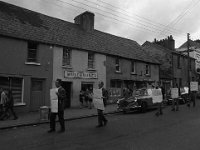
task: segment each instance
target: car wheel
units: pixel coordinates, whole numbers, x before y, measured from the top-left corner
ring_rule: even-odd
[[[143,102],[142,101],[141,108],[141,112],[144,113],[147,111],[147,103]]]

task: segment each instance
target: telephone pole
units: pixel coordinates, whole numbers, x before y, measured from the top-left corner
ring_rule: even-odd
[[[190,47],[189,42],[190,38],[190,34],[188,32],[187,34],[187,49],[188,63],[188,69],[187,67],[188,71],[188,85],[189,91],[188,89],[188,94],[190,94],[190,55],[189,57]]]

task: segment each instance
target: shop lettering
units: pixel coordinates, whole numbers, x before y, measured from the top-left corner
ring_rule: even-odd
[[[80,78],[93,79],[97,79],[97,73],[95,72],[96,73],[84,72],[77,72],[65,71],[64,73],[64,77],[67,78]]]

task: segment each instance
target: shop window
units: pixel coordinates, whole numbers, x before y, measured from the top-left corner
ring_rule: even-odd
[[[88,69],[94,69],[94,61],[95,63],[94,58],[94,53],[88,52]]]
[[[150,65],[146,64],[145,67],[145,75],[150,75]]]
[[[120,72],[121,71],[120,67],[120,63],[119,58],[116,58],[115,60],[115,64],[116,72]]]
[[[23,80],[22,78],[10,77],[0,77],[0,87],[2,87],[7,93],[9,89],[10,91],[11,89],[13,96],[14,104],[18,104],[23,103]]]
[[[28,49],[27,58],[27,62],[37,62],[37,50],[38,44],[35,42],[28,42]]]
[[[136,65],[135,61],[131,61],[131,73],[134,74],[136,73]]]
[[[65,66],[71,66],[71,49],[64,47],[63,50],[63,58],[62,65]]]

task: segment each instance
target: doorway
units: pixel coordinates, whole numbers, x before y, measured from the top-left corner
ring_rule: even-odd
[[[93,91],[93,83],[91,82],[82,82],[81,85],[81,89],[82,91],[86,91],[87,89],[91,91]]]
[[[38,79],[35,78],[31,79],[31,95],[30,110],[33,111],[38,111],[40,107],[44,105],[45,101],[44,103],[44,94],[45,96],[44,89],[44,80],[42,79]]]
[[[65,89],[66,93],[65,107],[66,108],[70,108],[71,106],[71,92],[72,82],[68,82],[64,81],[62,83],[62,87]]]

